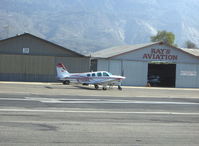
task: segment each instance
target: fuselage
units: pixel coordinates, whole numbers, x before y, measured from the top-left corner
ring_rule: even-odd
[[[112,75],[112,74],[106,71],[96,71],[98,72],[94,72],[78,73],[69,73],[71,74],[67,76],[62,79],[63,80],[68,80],[73,82],[77,81],[78,83],[87,84],[96,84],[100,85],[105,84],[109,85],[111,84],[113,85],[118,84],[124,79],[126,78],[122,76],[120,76]]]

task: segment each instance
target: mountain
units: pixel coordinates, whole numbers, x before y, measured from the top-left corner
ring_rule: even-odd
[[[26,32],[48,40],[81,53],[85,53],[92,52],[109,47],[128,44],[148,43],[150,40],[150,36],[155,35],[158,30],[166,30],[174,33],[176,37],[176,44],[181,47],[183,47],[184,42],[188,40],[192,41],[199,47],[199,14],[199,5],[198,0],[177,0],[173,1],[163,0],[1,0],[0,3],[0,28],[0,39],[2,39]]]

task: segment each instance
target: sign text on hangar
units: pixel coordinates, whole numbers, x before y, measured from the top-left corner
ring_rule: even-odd
[[[178,56],[173,54],[172,55],[171,49],[159,49],[151,48],[150,53],[146,53],[143,55],[143,59],[149,59],[164,60],[177,60],[178,58]]]

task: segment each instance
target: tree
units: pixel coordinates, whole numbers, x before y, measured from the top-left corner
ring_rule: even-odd
[[[151,36],[151,41],[153,42],[162,41],[168,44],[173,45],[174,45],[175,37],[175,36],[172,32],[162,31],[158,31],[158,32],[155,36]]]
[[[185,47],[188,48],[197,48],[196,44],[188,40],[188,41],[185,42]]]

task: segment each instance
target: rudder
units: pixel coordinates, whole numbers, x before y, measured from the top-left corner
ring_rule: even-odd
[[[66,77],[68,77],[70,74],[66,69],[64,65],[62,63],[58,63],[56,66],[57,73],[57,77],[60,79]]]

